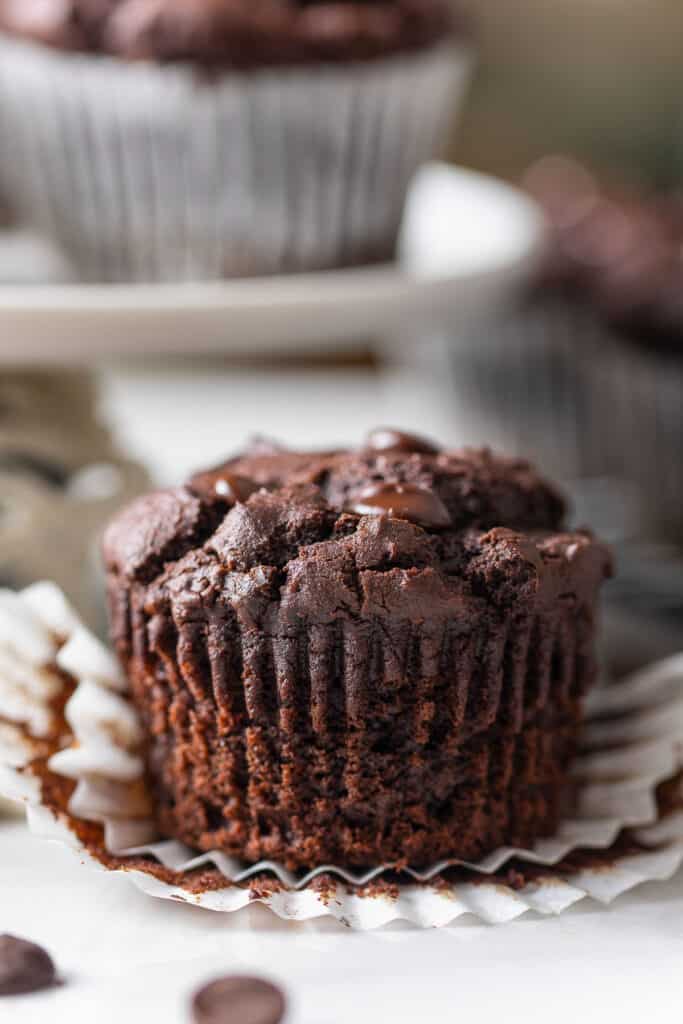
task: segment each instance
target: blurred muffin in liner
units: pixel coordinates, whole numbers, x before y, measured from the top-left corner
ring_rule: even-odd
[[[297,4],[293,2],[134,0],[0,0],[0,123],[5,144],[0,153],[0,187],[21,216],[62,245],[83,280],[173,281],[308,270],[378,261],[392,257],[408,184],[418,167],[436,152],[469,76],[470,48],[443,0]]]
[[[549,224],[549,242],[546,259],[532,288],[496,322],[458,346],[448,346],[451,393],[455,390],[460,417],[476,435],[511,452],[530,451],[545,471],[563,479],[603,481],[605,503],[624,505],[622,531],[646,540],[680,542],[683,538],[683,402],[683,209],[676,199],[603,192],[588,172],[568,161],[552,157],[531,169],[526,181],[546,212]]]

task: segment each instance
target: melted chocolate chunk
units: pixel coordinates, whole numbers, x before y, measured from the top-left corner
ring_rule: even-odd
[[[441,450],[429,440],[420,436],[404,432],[391,428],[379,428],[370,432],[366,439],[366,447],[372,451],[383,452],[393,452],[431,454],[436,454]]]
[[[216,497],[232,506],[240,502],[244,502],[259,488],[259,484],[248,478],[240,475],[228,472],[222,468],[194,476],[191,485],[192,489],[208,497]]]
[[[425,527],[434,529],[445,528],[451,525],[451,518],[447,509],[439,497],[432,491],[415,485],[383,483],[378,485],[365,488],[348,509],[360,515],[388,514],[392,518],[405,519]]]
[[[229,976],[214,981],[206,985],[196,993],[192,1006],[194,1024],[278,1024],[284,1015],[286,1004],[282,991],[272,984],[264,980],[252,977]]]
[[[33,943],[9,934],[2,934],[0,938],[0,996],[6,996],[33,992],[53,985],[56,981],[56,973],[54,964],[48,953],[41,947]]]

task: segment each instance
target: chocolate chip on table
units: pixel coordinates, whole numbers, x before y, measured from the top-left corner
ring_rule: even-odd
[[[284,1015],[286,1006],[285,997],[281,990],[269,982],[256,977],[234,976],[228,976],[215,980],[202,987],[194,996],[192,1004],[192,1019],[195,1024],[279,1024]]]
[[[438,454],[440,449],[429,440],[420,436],[404,432],[391,428],[378,428],[368,434],[366,440],[366,448],[378,452],[398,452],[405,453]]]
[[[9,934],[1,934],[0,939],[0,996],[30,993],[56,984],[56,973],[54,964],[48,953],[36,944]]]
[[[428,489],[410,484],[381,483],[366,488],[360,492],[347,509],[360,515],[387,514],[393,518],[405,519],[422,526],[435,529],[451,526],[451,518],[447,508],[436,493]]]

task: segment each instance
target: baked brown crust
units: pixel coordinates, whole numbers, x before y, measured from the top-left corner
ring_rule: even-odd
[[[241,68],[315,62],[364,60],[429,47],[453,33],[458,26],[446,0],[346,0],[180,0],[0,0],[0,30],[61,49],[104,53],[128,59],[164,62],[189,61],[205,66]]]
[[[495,458],[488,452],[432,452],[368,447],[359,451],[316,454],[258,450],[194,477],[186,487],[141,499],[113,523],[104,539],[113,638],[149,734],[148,765],[162,830],[200,849],[220,849],[253,862],[267,856],[296,869],[331,862],[358,866],[397,862],[420,866],[451,856],[473,859],[502,844],[525,845],[555,830],[568,794],[568,770],[582,716],[581,699],[594,678],[595,606],[600,585],[610,570],[610,553],[586,532],[562,532],[563,501],[526,463]],[[370,487],[390,494],[389,512],[365,514],[352,511]],[[449,517],[434,522],[432,497]]]

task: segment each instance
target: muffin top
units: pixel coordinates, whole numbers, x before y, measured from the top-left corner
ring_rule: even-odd
[[[0,30],[61,49],[104,53],[128,59],[165,62],[188,61],[207,66],[241,68],[322,61],[364,60],[428,47],[452,33],[457,27],[448,0],[0,0]]]
[[[545,210],[550,228],[550,247],[540,283],[544,290],[557,291],[586,303],[611,325],[628,338],[660,349],[681,352],[683,345],[683,201],[677,196],[649,196],[603,186],[581,166],[563,158],[546,158],[527,173],[527,184]]]
[[[370,434],[364,446],[354,451],[291,452],[261,441],[219,467],[194,475],[184,487],[157,492],[136,501],[111,524],[103,540],[106,569],[123,583],[161,586],[177,594],[186,589],[194,595],[227,588],[234,597],[277,602],[297,619],[336,616],[342,608],[360,614],[405,614],[417,617],[452,615],[467,596],[505,605],[544,589],[550,601],[582,579],[591,592],[609,572],[609,553],[585,532],[563,533],[564,501],[525,461],[496,457],[487,450],[443,451],[422,438],[383,428]]]

